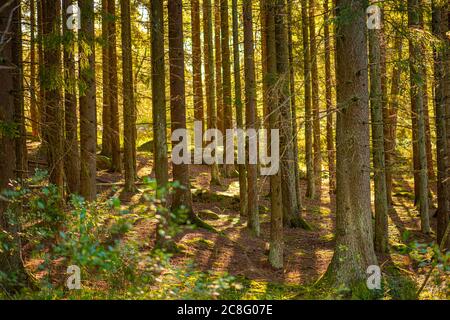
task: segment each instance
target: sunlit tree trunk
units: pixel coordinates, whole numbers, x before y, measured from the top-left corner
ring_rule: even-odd
[[[229,30],[229,24],[228,19],[229,17],[228,0],[220,0],[220,18],[221,26],[222,64],[222,68],[223,110],[223,129],[222,133],[225,135],[227,129],[233,129],[232,118],[232,110],[231,83],[230,60]],[[231,177],[234,165],[225,163],[224,168],[225,177]],[[225,147],[224,156],[226,159],[228,154],[234,152],[234,150],[229,150]]]
[[[91,201],[95,200],[96,196],[96,163],[97,141],[97,125],[96,102],[95,53],[94,5],[94,0],[78,0],[81,12],[81,27],[79,39],[80,63],[80,79],[83,84],[83,89],[80,93],[79,101],[80,109],[80,138],[81,180],[81,194],[86,200]]]
[[[201,48],[200,15],[200,7],[199,0],[191,0],[191,18],[192,40],[192,56],[193,78],[194,106],[194,117],[195,121],[199,121],[202,123],[202,127],[204,130],[204,111],[203,96],[202,73],[202,55]]]
[[[133,65],[131,35],[131,27],[130,0],[121,0],[121,14],[122,48],[123,91],[123,108],[124,130],[124,158],[125,190],[130,192],[135,190],[136,168],[136,159],[135,155],[136,145],[136,138],[135,134],[136,126],[136,111],[134,95]]]
[[[212,7],[211,0],[203,0],[203,12],[204,34],[205,57],[204,61],[205,73],[206,95],[208,122],[208,129],[217,128],[217,113],[215,95],[215,79],[213,36],[212,19]],[[219,173],[217,163],[211,164],[211,184],[219,184]]]
[[[309,0],[309,19],[310,57],[311,79],[313,124],[313,143],[314,155],[313,160],[314,170],[314,174],[316,181],[316,185],[318,193],[316,196],[320,197],[322,162],[320,137],[320,104],[319,89],[318,68],[318,51],[316,38],[315,9],[316,4],[314,0]]]
[[[440,43],[434,50],[434,75],[435,81],[434,85],[435,89],[435,102],[436,143],[437,161],[437,198],[438,202],[437,217],[437,242],[441,243],[444,237],[447,226],[449,222],[450,208],[450,184],[446,170],[449,157],[449,146],[446,137],[447,133],[446,122],[447,113],[449,108],[450,102],[449,92],[450,88],[450,60],[449,47],[450,43],[446,37],[446,33],[449,29],[448,5],[437,1],[433,1],[432,14],[432,30],[434,35],[439,39]],[[447,238],[447,249],[450,245],[450,242]]]
[[[164,38],[164,11],[163,0],[150,1],[151,9],[151,47],[152,69],[152,103],[154,154],[154,168],[157,183],[159,187],[165,187],[168,182],[168,153],[166,128],[167,124],[166,113],[165,78]]]
[[[375,207],[375,251],[385,254],[388,250],[388,209],[386,188],[385,165],[384,140],[383,109],[382,74],[381,44],[383,35],[382,30],[374,29],[368,31],[369,39],[370,84],[370,98],[371,114],[372,136],[373,167],[374,173]]]
[[[237,0],[233,0],[232,3],[233,34],[234,74],[234,85],[235,89],[234,104],[236,112],[237,129],[244,129],[243,112],[242,92],[241,85],[241,71],[239,43],[239,17]],[[247,213],[247,183],[246,168],[245,164],[238,164],[240,195],[240,212],[241,216],[245,216]],[[253,41],[253,38],[244,40],[244,45],[247,45],[245,40],[249,40]],[[251,7],[250,9],[250,16],[252,16]],[[246,29],[244,25],[244,34]],[[252,24],[250,27],[253,28]]]
[[[310,198],[314,198],[316,193],[315,176],[313,160],[313,142],[312,119],[311,110],[312,106],[311,95],[311,79],[310,56],[309,36],[307,0],[302,0],[301,5],[302,29],[303,51],[303,60],[304,82],[304,93],[305,115],[305,153],[306,159],[307,181],[307,187],[306,196]]]
[[[79,194],[80,188],[80,161],[78,139],[78,128],[76,84],[75,63],[74,51],[76,42],[76,36],[73,30],[68,28],[67,23],[63,23],[63,34],[65,39],[64,52],[64,66],[65,88],[64,94],[65,126],[65,160],[64,162],[68,193]],[[72,0],[63,0],[63,7],[65,10],[72,4]]]
[[[326,137],[328,161],[329,181],[329,193],[334,195],[336,186],[335,157],[334,135],[333,128],[333,106],[332,87],[333,83],[331,69],[331,55],[332,47],[330,35],[330,27],[332,15],[329,6],[328,0],[324,0],[324,44],[325,82],[325,88],[326,110],[327,114],[326,119]]]
[[[417,137],[416,158],[418,162],[418,179],[416,181],[418,189],[420,214],[421,218],[421,227],[423,232],[430,233],[429,214],[428,183],[426,144],[426,133],[424,111],[424,65],[424,56],[422,44],[416,39],[409,39],[409,49],[410,57],[409,61],[410,73],[410,90],[412,109],[417,125]],[[418,0],[408,0],[408,26],[412,29],[423,29],[423,25],[420,24],[420,4]],[[414,122],[413,124],[413,132],[414,130]]]
[[[368,266],[377,264],[373,243],[373,234],[371,216],[370,178],[369,116],[368,81],[368,68],[366,32],[366,0],[337,0],[336,13],[338,23],[336,27],[336,45],[337,113],[336,142],[337,150],[336,167],[337,177],[336,200],[336,242],[334,256],[323,279],[329,282],[336,287],[364,287],[367,276],[366,271]],[[353,17],[351,23],[342,15]]]
[[[50,176],[50,182],[58,186],[62,195],[64,183],[63,150],[63,106],[62,102],[61,89],[55,80],[61,78],[61,48],[60,44],[50,40],[60,36],[60,30],[61,24],[60,20],[61,12],[61,3],[48,0],[43,0],[42,5],[44,47],[43,45],[44,65],[41,71],[41,83],[44,89],[45,103],[45,122],[46,132],[45,137],[48,156],[48,164]]]
[[[263,13],[262,17],[264,20],[266,40],[266,56],[262,57],[266,60],[267,73],[265,79],[266,85],[268,92],[267,98],[269,119],[270,129],[280,129],[280,111],[278,107],[278,103],[276,83],[278,77],[277,73],[275,31],[275,0],[261,0],[263,3],[262,7]],[[279,171],[270,177],[271,199],[271,222],[270,237],[269,260],[270,264],[276,268],[283,268],[283,262],[284,245],[283,236],[283,214],[281,182],[281,172]]]
[[[171,126],[172,132],[178,129],[186,129],[185,83],[183,31],[182,0],[172,0],[168,2],[169,20],[169,28],[168,32],[169,40],[170,81],[170,96]],[[192,215],[192,199],[189,180],[189,168],[188,164],[181,164],[177,165],[173,164],[173,180],[177,181],[181,184],[182,188],[177,188],[173,196],[172,206],[172,210],[177,210],[183,205]]]
[[[121,162],[120,141],[120,137],[118,95],[117,55],[116,40],[116,22],[117,18],[116,13],[116,0],[108,0],[108,52],[109,74],[109,90],[110,94],[109,98],[110,110],[111,136],[112,168],[110,169],[114,172],[120,172],[122,164]]]
[[[221,35],[221,19],[220,0],[214,0],[214,37],[215,41],[214,45],[215,49],[215,65],[216,95],[217,117],[217,127],[220,131],[224,132],[224,120],[223,97],[222,74],[222,46],[221,44],[222,40]]]
[[[244,40],[245,90],[246,120],[246,126],[247,130],[252,129],[257,129],[257,121],[256,88],[254,53],[253,24],[252,0],[244,0],[243,5],[244,29]],[[258,205],[257,164],[248,163],[247,168],[248,207],[248,226],[256,236],[260,236],[260,227]],[[253,139],[253,143],[257,143],[257,139]],[[250,149],[248,144],[247,149],[247,154]],[[248,159],[251,159],[248,154]],[[251,143],[249,138],[249,143]]]
[[[108,4],[109,0],[102,0],[102,39],[103,43],[102,48],[102,91],[103,95],[102,116],[102,147],[101,154],[108,157],[112,157],[111,130],[111,110],[110,99],[109,76],[110,69],[109,62],[109,33],[108,27],[110,23],[109,21],[111,18],[108,12]]]

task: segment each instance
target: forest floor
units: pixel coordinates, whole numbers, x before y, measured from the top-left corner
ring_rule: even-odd
[[[170,259],[174,266],[193,265],[200,271],[225,272],[250,283],[249,291],[258,296],[273,298],[291,298],[298,297],[299,291],[305,290],[320,278],[325,271],[333,255],[334,246],[335,212],[335,195],[329,194],[327,178],[322,180],[321,196],[314,200],[305,197],[306,181],[302,179],[301,184],[303,207],[303,216],[312,227],[312,231],[284,228],[285,248],[285,264],[283,269],[277,270],[271,267],[268,261],[268,245],[270,238],[270,200],[268,196],[269,179],[261,178],[259,185],[261,234],[259,238],[253,237],[246,227],[245,219],[239,216],[239,191],[238,178],[228,179],[221,178],[221,186],[210,185],[210,173],[208,165],[192,165],[190,169],[191,184],[195,212],[206,222],[220,232],[213,232],[198,228],[193,229],[185,228],[175,239],[181,250]],[[405,250],[411,242],[431,243],[434,239],[421,233],[419,215],[413,203],[413,188],[412,181],[398,177],[394,189],[394,205],[389,214],[390,255],[379,256],[379,263],[384,274],[395,274],[407,280],[396,284],[390,289],[392,298],[407,298],[413,296],[412,292],[402,293],[398,286],[414,292],[420,285],[425,277],[426,269],[420,268]],[[127,194],[123,193],[120,188],[111,188],[111,184],[122,182],[122,176],[104,170],[98,172],[98,176],[100,197],[118,196],[124,205],[138,203],[143,193]],[[139,238],[155,240],[156,221],[151,222],[143,220],[134,226]],[[152,163],[150,153],[138,153],[138,177],[152,176]],[[436,289],[432,286],[423,292],[424,298],[433,298]],[[276,292],[271,296],[266,296],[271,286]],[[435,229],[436,219],[432,217],[432,225]],[[308,293],[304,292],[304,298],[308,298]],[[246,297],[242,294],[238,298]]]

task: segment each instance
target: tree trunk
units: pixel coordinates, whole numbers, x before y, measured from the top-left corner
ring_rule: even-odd
[[[35,137],[39,137],[39,120],[37,102],[36,77],[36,5],[35,0],[30,0],[30,92],[30,119],[32,131],[32,135]]]
[[[135,183],[137,174],[136,169],[136,156],[135,152],[136,148],[136,137],[135,133],[136,127],[136,111],[134,95],[133,72],[132,46],[131,39],[131,25],[130,0],[121,0],[121,14],[122,48],[123,89],[123,108],[124,130],[124,161],[125,183],[125,191],[132,192],[136,190]]]
[[[410,88],[412,111],[416,118],[417,126],[417,137],[416,158],[418,162],[418,181],[417,179],[419,198],[419,204],[421,220],[421,228],[424,233],[430,233],[429,214],[428,183],[426,143],[426,133],[424,111],[424,67],[423,63],[424,59],[423,48],[422,44],[418,43],[416,39],[409,39],[410,64]],[[410,28],[423,29],[423,25],[420,24],[420,4],[418,0],[408,0],[408,24]],[[414,122],[413,124],[413,132],[414,130]]]
[[[388,204],[391,205],[393,204],[392,194],[393,190],[393,179],[392,174],[393,170],[396,145],[396,138],[397,118],[400,95],[400,85],[402,69],[400,64],[402,59],[403,38],[397,34],[395,40],[394,49],[396,57],[396,61],[393,67],[391,81],[390,100],[388,108],[384,117],[385,129],[385,151],[386,173],[386,184]]]
[[[246,116],[246,130],[257,129],[257,116],[256,93],[255,68],[254,53],[253,24],[252,1],[250,0],[244,0],[243,5],[244,29],[244,40],[245,90]],[[258,207],[257,174],[257,164],[248,162],[247,166],[248,208],[248,226],[255,236],[260,236],[260,227]],[[257,138],[249,138],[247,146],[247,154],[250,149],[250,143],[257,143]],[[246,159],[250,159],[249,154]]]
[[[80,79],[83,84],[83,90],[81,90],[79,99],[80,111],[80,148],[81,170],[81,194],[87,201],[94,201],[96,197],[96,165],[97,129],[96,106],[95,47],[94,8],[94,0],[78,0],[81,12],[81,26],[79,42],[80,42],[79,50],[81,54],[80,63]]]
[[[316,40],[315,21],[315,0],[309,0],[309,13],[310,47],[310,57],[312,101],[313,123],[313,142],[314,156],[313,160],[314,164],[314,175],[316,179],[316,186],[318,193],[316,196],[320,197],[321,183],[322,159],[321,154],[320,131],[320,105],[319,90],[318,67],[318,52]]]
[[[312,106],[311,95],[311,78],[310,57],[309,34],[307,8],[307,0],[302,0],[301,5],[302,27],[303,50],[304,78],[304,93],[305,115],[305,153],[306,159],[307,181],[307,187],[306,196],[310,198],[315,198],[316,190],[313,157],[313,143],[312,120],[311,110]]]
[[[150,1],[151,7],[151,39],[152,75],[152,100],[153,107],[152,109],[153,121],[154,161],[154,169],[158,187],[166,187],[168,180],[168,152],[166,130],[167,125],[166,114],[165,79],[164,39],[164,19],[163,0]]]
[[[334,194],[336,190],[335,154],[333,126],[333,110],[332,85],[331,62],[331,42],[329,25],[330,25],[332,16],[328,6],[328,0],[324,0],[324,32],[325,62],[325,87],[326,109],[327,115],[326,120],[326,129],[327,151],[328,160],[329,180],[329,190],[330,194]]]
[[[102,0],[102,38],[103,42],[102,49],[102,90],[103,94],[102,117],[102,147],[101,154],[108,157],[112,157],[111,130],[111,107],[109,99],[110,99],[109,74],[110,70],[109,61],[109,40],[110,42],[108,31],[109,21],[111,18],[108,12],[108,4],[109,0]]]
[[[292,1],[288,1],[287,5],[288,15],[287,17],[288,21],[288,46],[289,54],[290,76],[290,87],[291,101],[292,123],[293,138],[294,156],[295,182],[295,187],[297,196],[299,200],[301,196],[300,183],[299,161],[298,158],[298,143],[297,108],[296,104],[295,83],[295,73],[293,51],[293,36],[292,27],[293,23],[292,21],[293,17],[292,8]],[[298,207],[299,213],[302,210],[300,201],[298,202],[299,208]]]
[[[170,92],[171,126],[172,132],[178,129],[186,129],[186,116],[185,93],[184,55],[183,34],[182,0],[172,0],[168,2],[169,20],[169,50],[170,72]],[[188,164],[181,164],[177,165],[173,164],[173,180],[177,181],[181,184],[182,188],[177,188],[173,196],[172,207],[172,211],[179,210],[183,205],[192,216],[192,199],[189,180],[189,168]]]
[[[337,174],[336,203],[336,242],[334,255],[324,278],[336,287],[365,287],[366,276],[366,270],[368,266],[377,264],[373,243],[373,234],[371,216],[370,181],[369,115],[368,94],[368,64],[367,55],[365,1],[345,0],[338,0],[336,8],[337,13],[336,42],[337,115],[336,144],[337,148],[336,169]],[[341,16],[352,16],[351,22]]]
[[[222,78],[223,80],[222,84],[223,94],[223,129],[222,133],[225,135],[227,129],[233,129],[232,118],[232,110],[231,105],[232,101],[231,92],[231,83],[230,60],[229,31],[229,24],[228,19],[229,15],[228,4],[228,0],[220,0],[220,11],[221,33],[222,39],[221,43],[222,47]],[[231,177],[234,165],[225,163],[224,168],[224,173],[225,177]],[[229,150],[225,147],[224,154],[225,159],[227,158],[229,153],[234,153],[234,150]]]
[[[201,40],[200,33],[201,35],[200,26],[200,9],[199,0],[191,0],[191,16],[192,38],[192,56],[193,78],[194,106],[194,120],[202,122],[202,129],[205,129],[204,122],[204,106],[203,101],[202,68],[201,69],[202,63]]]
[[[63,114],[62,101],[58,78],[61,78],[61,45],[49,40],[60,36],[60,26],[61,6],[59,2],[55,2],[48,0],[42,0],[43,31],[44,45],[43,44],[44,65],[42,70],[41,81],[44,90],[45,104],[45,122],[46,132],[45,137],[48,156],[48,162],[50,177],[50,182],[58,186],[62,196],[64,183],[63,156]]]
[[[299,199],[295,189],[295,178],[292,123],[292,117],[290,99],[290,78],[288,43],[286,9],[286,2],[283,0],[277,0],[276,4],[275,23],[275,35],[278,79],[277,83],[278,95],[278,107],[281,113],[280,134],[280,150],[283,151],[280,158],[282,180],[283,218],[284,225],[290,227],[298,227],[302,226],[299,209]]]
[[[235,91],[234,104],[236,111],[236,120],[238,129],[244,129],[243,112],[242,92],[241,87],[241,72],[239,42],[239,20],[237,0],[232,0],[233,33],[233,43],[234,65],[234,79]],[[238,164],[240,195],[240,212],[241,216],[247,216],[247,187],[246,164]],[[250,34],[251,39],[245,39],[253,42],[253,34]],[[249,26],[249,28],[253,29],[252,21]],[[250,10],[250,16],[252,16],[251,7]],[[253,48],[251,48],[252,53],[253,55]],[[244,26],[244,34],[245,32],[245,24]],[[245,10],[245,3],[244,8]]]
[[[374,176],[375,204],[375,250],[380,253],[387,253],[388,249],[388,209],[386,188],[385,165],[384,142],[383,109],[382,74],[381,44],[383,35],[381,30],[374,29],[368,31],[369,35],[369,51],[370,73],[370,97],[371,113],[372,135],[373,164]]]
[[[67,24],[63,22],[63,33],[65,41],[64,50],[64,68],[65,84],[64,99],[65,121],[65,159],[64,163],[67,182],[67,189],[68,193],[79,194],[80,190],[80,158],[78,140],[78,127],[76,85],[75,63],[74,50],[76,42],[76,36],[73,30],[68,29]],[[72,4],[72,0],[63,0],[63,7],[65,10]]]
[[[265,77],[266,86],[269,93],[273,93],[267,95],[268,110],[270,129],[280,130],[280,112],[277,106],[278,102],[276,85],[278,76],[277,72],[275,32],[275,0],[262,0],[263,4],[262,8],[264,13],[262,17],[264,20],[266,40],[266,56],[262,56],[266,61],[267,73]],[[279,170],[276,174],[270,177],[271,199],[271,221],[270,238],[269,261],[274,268],[283,268],[283,253],[284,249],[283,234],[283,215],[281,182],[281,174]]]
[[[217,127],[220,131],[224,132],[224,120],[223,97],[222,74],[222,48],[221,41],[222,43],[221,32],[221,19],[220,0],[214,0],[214,25],[215,47],[215,61],[216,83],[216,94],[217,116]]]
[[[208,129],[217,128],[217,113],[215,95],[215,84],[214,55],[213,38],[212,17],[212,9],[211,0],[203,0],[203,11],[204,33],[205,58],[204,62],[205,72],[206,94],[208,121]],[[211,166],[211,184],[219,184],[219,173],[217,163],[213,163]]]
[[[110,94],[109,96],[110,112],[111,134],[112,169],[113,172],[121,172],[121,163],[120,140],[119,115],[118,98],[118,86],[116,40],[116,0],[108,0],[108,39],[109,37],[108,46],[109,79],[109,90]]]
[[[0,131],[0,176],[0,192],[7,188],[11,180],[17,177],[16,172],[18,163],[16,153],[18,141],[16,133],[10,128],[14,128],[17,118],[15,114],[17,107],[16,89],[21,86],[16,81],[21,79],[15,75],[22,73],[14,62],[15,56],[18,52],[14,50],[15,42],[21,42],[21,34],[18,32],[20,24],[20,10],[19,1],[13,1],[3,7],[0,13],[0,33],[2,36],[0,42],[0,66],[2,70],[0,73],[0,101],[0,121],[3,125]],[[0,250],[0,270],[5,273],[8,279],[16,279],[13,281],[1,281],[2,289],[12,293],[27,285],[28,278],[25,269],[22,258],[20,237],[19,234],[20,230],[18,218],[18,212],[7,202],[0,198],[0,232],[8,236],[4,240],[9,239],[9,241],[3,241],[2,245],[9,250]],[[10,24],[10,16],[12,19]]]
[[[450,103],[449,95],[450,85],[449,65],[450,61],[449,48],[449,42],[445,35],[449,28],[448,5],[437,2],[433,2],[432,15],[432,28],[433,34],[440,40],[440,45],[434,49],[434,67],[435,89],[435,110],[437,165],[437,198],[438,202],[437,217],[437,242],[441,243],[445,234],[445,231],[449,222],[450,208],[450,184],[446,170],[449,157],[449,146],[446,139],[447,130],[446,123],[447,110]],[[447,249],[450,245],[450,242],[447,238]]]

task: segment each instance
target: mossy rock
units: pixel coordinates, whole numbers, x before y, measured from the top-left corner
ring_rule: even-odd
[[[138,151],[141,152],[148,152],[153,153],[154,151],[154,144],[153,140],[151,140],[149,141],[144,143],[140,146],[138,147]]]
[[[200,211],[196,214],[202,219],[209,220],[218,220],[220,219],[219,215],[212,211],[207,209],[205,209]]]

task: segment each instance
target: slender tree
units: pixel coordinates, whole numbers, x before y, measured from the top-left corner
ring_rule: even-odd
[[[102,0],[102,38],[103,42],[102,49],[102,90],[103,94],[102,117],[102,147],[101,154],[108,157],[112,157],[111,130],[111,108],[109,100],[110,100],[109,75],[109,68],[110,68],[108,60],[109,58],[109,40],[108,31],[109,21],[111,18],[108,12],[108,4],[109,0]]]
[[[212,19],[212,9],[211,0],[204,0],[203,3],[204,41],[205,50],[204,48],[205,56],[204,62],[205,72],[206,96],[208,120],[208,129],[212,129],[217,128],[217,113],[215,95],[215,79],[213,36]],[[219,184],[219,173],[217,163],[213,163],[211,166],[211,184]]]
[[[168,182],[168,169],[167,146],[166,125],[167,127],[166,112],[165,81],[164,37],[164,19],[163,0],[150,1],[151,9],[151,46],[152,68],[152,99],[153,107],[152,109],[153,121],[154,160],[154,168],[157,183],[159,187],[165,187]]]
[[[195,121],[200,121],[202,124],[202,128],[204,128],[204,111],[203,96],[202,73],[202,62],[200,22],[200,7],[199,0],[191,0],[191,18],[192,40],[192,56],[193,78],[194,104],[194,117]]]
[[[312,103],[313,123],[313,143],[314,155],[313,159],[314,173],[318,193],[316,196],[320,197],[321,176],[322,164],[320,135],[320,104],[319,89],[318,66],[318,51],[316,38],[315,9],[316,4],[315,0],[309,0],[309,27],[310,49],[311,86]]]
[[[170,81],[170,96],[171,126],[172,132],[178,129],[186,129],[186,123],[185,86],[183,32],[182,0],[172,0],[168,2],[169,20],[169,28],[168,32],[169,40]],[[177,188],[173,196],[172,207],[174,211],[183,206],[193,215],[192,206],[192,198],[189,181],[189,166],[186,164],[173,164],[173,179],[181,184],[182,188]]]
[[[17,128],[15,113],[17,109],[16,88],[21,85],[15,82],[19,79],[16,74],[21,72],[18,65],[14,63],[14,55],[18,55],[14,48],[14,42],[21,41],[21,36],[18,31],[20,26],[20,8],[19,1],[11,1],[3,5],[0,11],[0,52],[0,81],[2,85],[0,87],[0,121],[1,125],[0,132],[0,173],[0,192],[7,188],[11,180],[16,178],[18,160],[16,156],[17,145],[19,144],[17,132],[12,128]],[[4,248],[9,246],[9,250],[0,250],[0,270],[7,275],[5,281],[2,281],[2,290],[12,294],[28,284],[28,277],[23,263],[19,231],[20,231],[18,218],[20,213],[20,209],[12,205],[4,197],[0,196],[0,232],[8,237],[3,237],[2,244]],[[9,279],[14,279],[17,281],[7,281]]]
[[[231,80],[230,54],[229,35],[229,24],[228,20],[229,16],[229,11],[228,0],[220,0],[220,21],[221,29],[222,63],[222,69],[223,109],[223,133],[225,134],[227,129],[232,129],[232,113]],[[234,166],[230,164],[225,163],[224,170],[225,177],[230,177]],[[235,151],[225,148],[224,156],[227,158],[229,153],[233,153]]]
[[[65,159],[64,163],[65,169],[65,174],[67,181],[67,192],[78,194],[80,190],[80,160],[78,140],[78,128],[77,105],[75,64],[74,50],[76,42],[76,36],[72,29],[68,28],[67,23],[63,23],[64,49],[63,53],[64,57],[64,75],[65,79],[64,102],[65,136]],[[72,0],[63,0],[63,8],[67,9],[72,4]]]
[[[214,36],[215,58],[215,68],[216,76],[215,74],[216,90],[216,96],[217,118],[217,128],[223,132],[224,132],[224,117],[223,102],[222,67],[222,54],[221,21],[221,13],[220,0],[214,0]]]
[[[60,41],[53,41],[60,37],[60,30],[61,24],[60,20],[61,14],[61,6],[60,2],[54,2],[47,0],[43,0],[42,5],[43,39],[44,39],[43,50],[44,64],[41,70],[41,85],[43,86],[45,102],[45,121],[46,133],[44,137],[47,149],[50,178],[50,182],[58,186],[62,194],[64,185],[63,154],[63,113],[61,92],[58,84],[61,77],[61,48]]]
[[[263,12],[262,17],[264,19],[265,33],[266,54],[263,58],[266,62],[267,74],[265,79],[267,90],[267,98],[270,129],[280,129],[280,119],[281,121],[280,111],[278,107],[277,88],[276,89],[278,76],[277,69],[277,64],[275,34],[275,0],[262,0],[263,3],[262,8]],[[281,172],[279,171],[270,177],[271,199],[271,221],[270,238],[269,261],[274,268],[283,268],[283,262],[284,245],[283,236],[283,212],[281,182]]]
[[[439,40],[439,45],[434,50],[435,104],[436,141],[437,163],[437,198],[438,202],[437,217],[437,242],[441,243],[444,237],[447,226],[449,222],[450,200],[450,193],[449,189],[450,183],[448,180],[449,175],[446,171],[449,158],[449,146],[446,137],[447,132],[446,123],[446,118],[450,103],[449,95],[450,85],[450,56],[449,52],[450,48],[450,44],[445,35],[449,29],[449,20],[448,13],[449,5],[439,1],[432,1],[432,29],[433,33]],[[447,249],[450,244],[447,238]]]
[[[301,218],[299,208],[301,207],[299,195],[296,193],[295,186],[294,151],[293,145],[292,116],[290,100],[290,82],[289,57],[287,27],[287,21],[286,16],[287,8],[285,0],[277,0],[275,11],[275,35],[278,79],[277,83],[278,95],[278,107],[281,115],[280,132],[280,138],[281,160],[280,158],[282,181],[283,216],[284,225],[291,227],[305,227],[304,222]]]
[[[120,172],[122,164],[121,163],[120,140],[119,115],[118,98],[117,54],[116,43],[116,0],[108,0],[108,53],[109,73],[109,90],[110,94],[109,97],[110,113],[111,135],[112,169],[113,172]]]
[[[135,191],[136,167],[136,156],[135,152],[136,148],[136,136],[135,132],[136,128],[136,111],[134,95],[133,72],[132,44],[131,41],[131,17],[130,0],[121,0],[121,20],[122,42],[122,58],[123,80],[123,102],[124,136],[124,161],[125,183],[125,191]]]
[[[31,93],[30,98],[30,119],[32,131],[32,135],[35,137],[39,136],[39,121],[37,101],[36,70],[36,5],[35,0],[30,0],[30,89]]]
[[[350,287],[365,286],[367,266],[376,265],[377,261],[373,244],[373,233],[371,219],[369,127],[368,68],[366,30],[365,0],[338,0],[336,6],[337,25],[336,30],[336,52],[337,106],[338,110],[337,117],[336,137],[337,155],[336,170],[337,174],[336,203],[336,250],[323,280],[329,281],[332,285]]]
[[[409,47],[410,57],[409,61],[410,73],[410,88],[411,102],[413,115],[416,119],[417,123],[417,127],[413,127],[413,131],[417,131],[417,144],[415,152],[418,163],[418,180],[415,181],[418,187],[419,197],[419,204],[421,220],[421,228],[424,233],[430,233],[429,210],[427,161],[426,148],[426,133],[424,113],[424,103],[423,99],[424,95],[424,60],[423,45],[414,37],[409,38]],[[424,28],[420,23],[421,8],[419,0],[408,0],[408,26],[413,30],[420,30]]]
[[[329,181],[329,188],[330,194],[335,194],[336,184],[335,159],[334,133],[333,132],[333,110],[332,83],[333,83],[331,71],[331,55],[332,47],[330,35],[331,11],[329,8],[328,0],[324,0],[324,48],[325,76],[325,88],[326,110],[327,114],[326,121],[326,137],[328,161]]]
[[[379,29],[372,29],[368,31],[369,37],[369,51],[370,73],[370,96],[372,135],[373,162],[374,178],[375,200],[375,251],[382,253],[386,253],[388,249],[388,208],[386,188],[385,163],[384,142],[383,109],[382,75],[381,58],[381,45],[383,35],[383,31]]]
[[[288,44],[289,55],[290,77],[290,86],[291,102],[292,124],[293,137],[294,157],[295,181],[296,194],[300,197],[301,196],[300,183],[299,160],[298,159],[298,141],[297,110],[295,88],[296,90],[295,81],[294,54],[293,53],[293,35],[292,24],[293,26],[292,8],[293,4],[292,1],[287,1],[287,12]],[[300,211],[303,209],[299,206],[298,210]],[[300,201],[298,204],[300,205]]]
[[[401,64],[402,56],[403,40],[400,35],[396,34],[394,44],[394,52],[396,57],[396,61],[392,70],[390,94],[390,98],[387,109],[384,114],[385,134],[385,140],[386,184],[388,204],[393,205],[392,193],[393,187],[393,179],[392,174],[394,163],[396,144],[396,137],[397,119],[400,95],[400,84],[402,71]]]
[[[236,112],[237,129],[244,129],[242,93],[241,84],[241,67],[240,60],[239,37],[239,20],[237,0],[232,0],[232,22],[233,36],[234,78],[234,87],[235,89],[234,104]],[[245,164],[238,164],[240,195],[240,212],[241,216],[245,216],[247,213],[247,183],[246,168]],[[253,35],[252,38],[243,40],[253,41]],[[244,34],[246,29],[244,24]],[[244,9],[244,15],[246,12],[244,7]]]
[[[244,49],[245,81],[245,93],[246,115],[246,126],[247,130],[257,129],[256,83],[254,55],[253,22],[252,0],[243,0],[243,6],[244,30]],[[250,163],[251,156],[248,154],[249,163],[247,164],[248,212],[248,226],[256,236],[260,236],[260,227],[258,207],[257,178],[257,172],[258,168],[256,163]],[[249,152],[250,144],[258,143],[256,137],[249,137],[247,149]]]
[[[311,78],[310,57],[309,34],[307,8],[307,0],[302,0],[301,5],[302,28],[303,50],[304,92],[305,116],[305,153],[306,159],[307,181],[307,187],[306,196],[310,198],[314,198],[316,193],[315,182],[315,175],[313,161],[313,144],[312,119],[311,110],[312,106],[311,95]]]
[[[97,133],[96,101],[95,62],[95,39],[94,16],[94,0],[78,0],[81,12],[81,29],[79,35],[79,44],[80,60],[79,71],[81,84],[79,100],[80,112],[80,148],[81,170],[81,188],[80,193],[86,200],[91,201],[95,200],[96,196],[96,167]]]

